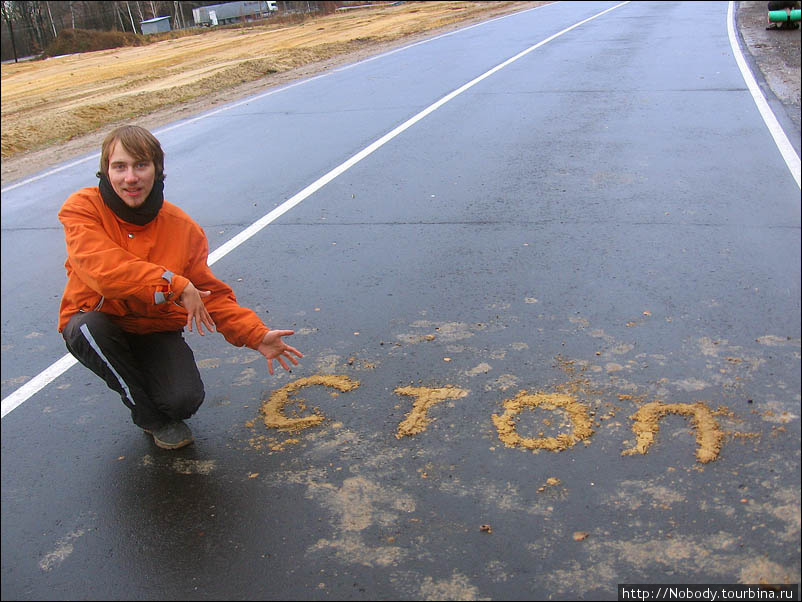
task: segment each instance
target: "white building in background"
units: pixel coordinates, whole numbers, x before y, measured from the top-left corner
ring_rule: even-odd
[[[171,16],[166,16],[162,17],[158,17],[140,22],[140,25],[142,34],[149,34],[167,32],[171,30],[170,20]]]

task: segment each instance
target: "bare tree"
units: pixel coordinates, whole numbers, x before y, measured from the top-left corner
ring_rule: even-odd
[[[114,8],[116,17],[119,19],[120,29],[123,33],[125,31],[125,27],[122,15],[122,12],[118,3],[116,0],[114,0],[113,3]]]
[[[130,5],[128,0],[126,0],[126,5],[128,12],[132,28],[133,33],[137,32],[133,17],[131,11]]]
[[[12,3],[14,10],[13,12],[18,16],[22,26],[23,31],[28,35],[33,50],[40,50],[43,46],[43,36],[36,22],[35,15],[35,9],[34,2],[21,0]]]
[[[40,48],[44,48],[51,40],[55,38],[55,33],[51,39],[50,30],[46,25],[46,21],[43,9],[49,6],[46,1],[35,1],[31,3],[33,7],[34,16],[40,35]]]
[[[2,12],[2,16],[6,23],[9,30],[15,63],[18,63],[18,58],[15,40],[14,38],[13,21],[10,14],[12,7],[10,2],[2,1],[0,4],[0,9]]]
[[[49,1],[45,1],[50,22],[52,28],[54,40],[57,36],[57,33],[50,6],[50,2]]]

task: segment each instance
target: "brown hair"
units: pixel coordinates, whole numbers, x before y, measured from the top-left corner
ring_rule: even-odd
[[[141,127],[132,125],[126,125],[115,129],[107,135],[102,144],[100,163],[100,171],[108,177],[109,161],[115,142],[119,141],[127,152],[137,160],[150,161],[154,162],[156,179],[159,180],[164,179],[164,153],[158,140],[147,130]]]

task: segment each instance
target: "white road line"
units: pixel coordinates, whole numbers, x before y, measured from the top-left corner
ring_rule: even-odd
[[[66,371],[78,362],[71,354],[66,354],[60,359],[7,397],[2,400],[2,417],[4,417]]]
[[[256,234],[273,221],[297,205],[315,192],[409,128],[456,97],[485,79],[540,47],[568,32],[630,2],[627,0],[579,22],[533,45],[448,94],[394,129],[311,184],[209,254],[207,262],[210,266]],[[40,374],[2,401],[2,418],[68,369],[77,362],[71,355],[67,354]]]
[[[732,0],[728,3],[727,26],[729,40],[735,59],[754,101],[780,152],[798,187],[800,187],[800,157],[798,156],[769,106],[745,60],[737,40],[735,30],[733,4]]]

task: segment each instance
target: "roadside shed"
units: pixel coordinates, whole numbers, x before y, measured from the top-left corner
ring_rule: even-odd
[[[158,17],[140,22],[142,34],[149,34],[167,32],[171,30],[170,20],[171,16],[164,16],[162,17]]]

